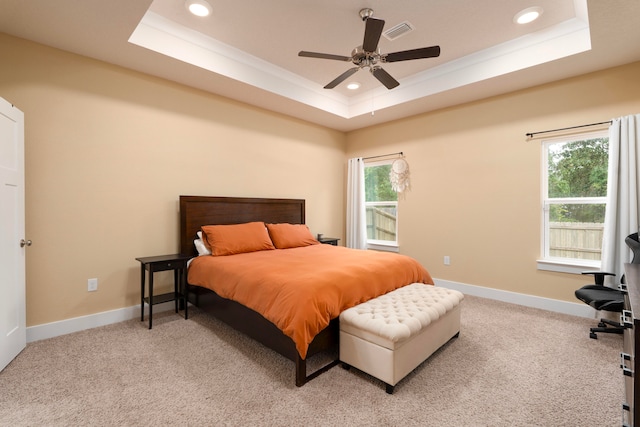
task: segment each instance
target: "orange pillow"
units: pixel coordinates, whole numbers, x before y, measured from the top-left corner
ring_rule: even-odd
[[[275,249],[270,239],[264,223],[262,222],[251,222],[247,223],[230,225],[216,225],[202,226],[201,228],[204,234],[206,244],[211,248],[212,255],[217,256],[228,255],[265,250],[271,250]]]
[[[281,249],[300,247],[311,245],[319,243],[312,235],[308,227],[304,224],[298,224],[281,223],[277,224],[266,224],[271,239],[276,248]]]

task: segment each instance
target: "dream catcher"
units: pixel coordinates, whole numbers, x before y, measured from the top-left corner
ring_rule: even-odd
[[[392,188],[392,189],[398,193],[402,193],[406,190],[410,190],[410,173],[409,166],[404,156],[403,156],[393,161],[390,172],[389,176]]]

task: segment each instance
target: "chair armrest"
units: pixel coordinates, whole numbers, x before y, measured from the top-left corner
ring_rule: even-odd
[[[599,271],[584,271],[580,274],[587,275],[593,275],[594,277],[595,283],[598,285],[604,285],[604,280],[605,276],[615,276],[615,274],[614,273]]]

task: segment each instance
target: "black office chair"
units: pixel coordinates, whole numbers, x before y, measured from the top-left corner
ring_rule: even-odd
[[[586,271],[581,274],[590,274],[594,275],[595,284],[587,285],[575,291],[575,296],[580,300],[592,307],[598,311],[605,311],[622,313],[624,305],[624,293],[620,290],[604,286],[604,280],[605,276],[615,276],[615,274],[606,272],[594,271]],[[594,327],[590,328],[590,338],[597,339],[597,332],[622,334],[625,328],[618,322],[603,318],[601,318],[598,327]]]
[[[633,258],[631,262],[633,264],[640,264],[640,241],[638,233],[633,233],[625,238],[625,242],[630,249],[632,250],[633,254]]]
[[[596,271],[588,271],[581,274],[590,274],[594,276],[595,284],[587,285],[575,291],[575,296],[580,300],[584,302],[598,311],[605,311],[622,313],[624,305],[624,291],[604,286],[604,280],[605,276],[615,276],[615,274],[606,272]],[[622,334],[625,328],[618,322],[603,318],[601,318],[598,327],[590,328],[590,338],[597,339],[597,332]],[[637,232],[626,237],[625,242],[633,252],[633,259],[631,263],[640,263],[640,243]],[[621,283],[625,283],[624,274],[621,279]]]

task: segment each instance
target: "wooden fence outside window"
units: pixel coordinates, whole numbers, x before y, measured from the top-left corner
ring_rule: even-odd
[[[604,223],[581,223],[551,222],[549,228],[549,256],[554,257],[569,258],[591,260],[601,260],[601,253]]]
[[[367,224],[367,238],[371,240],[392,241],[396,241],[396,220],[395,207],[379,208],[370,206],[366,208]]]

